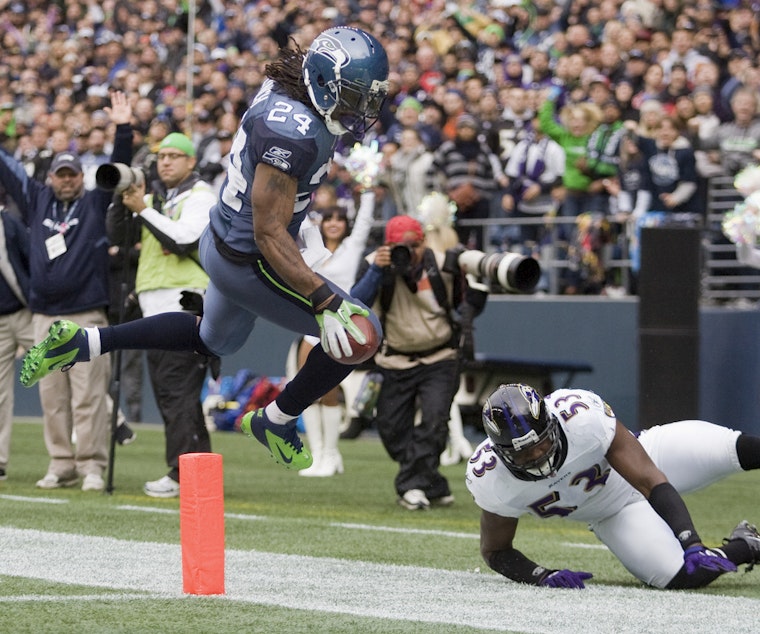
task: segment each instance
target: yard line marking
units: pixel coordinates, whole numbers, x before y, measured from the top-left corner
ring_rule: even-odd
[[[163,514],[171,514],[175,515],[179,513],[177,509],[165,509],[154,507],[147,507],[128,505],[120,505],[116,507],[119,510],[123,510]]]
[[[341,523],[335,522],[328,525],[341,528],[397,533],[430,535],[459,538],[468,538],[478,539],[480,535],[469,533],[462,533],[447,531],[428,529],[415,529],[368,525],[353,523]]]
[[[237,519],[249,521],[265,521],[269,519],[268,517],[262,516],[251,515],[234,513],[226,513],[223,515],[227,518]]]
[[[451,624],[487,630],[518,631],[528,634],[628,634],[678,632],[694,634],[737,634],[756,631],[760,600],[683,591],[665,592],[649,589],[591,584],[582,592],[544,588],[512,583],[489,571],[479,573],[328,558],[227,549],[226,554],[226,593],[216,599],[338,614],[440,624],[443,632]],[[155,598],[183,600],[180,545],[0,527],[0,574],[89,587],[116,590],[126,593],[143,592]],[[100,599],[106,602],[112,596],[105,592]]]
[[[67,595],[63,596],[48,594],[20,595],[4,597],[0,595],[0,604],[21,603],[28,602],[32,603],[43,602],[51,602],[62,603],[78,601],[91,601],[101,603],[105,601],[131,601],[135,599],[153,599],[162,598],[146,593],[116,593],[112,594],[78,595]]]
[[[132,505],[120,505],[115,508],[120,510],[137,511],[139,512],[171,514],[175,515],[180,512],[176,509],[165,509],[154,507],[147,507]],[[232,513],[224,513],[225,518],[237,519],[251,521],[261,521],[269,519],[263,516]]]
[[[599,543],[601,544],[572,543],[574,542],[564,542],[560,545],[575,548],[585,549],[604,550],[608,550],[606,545]]]
[[[14,501],[38,503],[57,504],[66,504],[70,501],[66,499],[49,498],[25,496],[21,496],[5,494],[1,494],[0,498]]]

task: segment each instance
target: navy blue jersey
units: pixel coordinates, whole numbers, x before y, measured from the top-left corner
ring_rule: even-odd
[[[307,106],[281,92],[274,81],[267,79],[243,117],[231,149],[228,173],[221,191],[219,203],[211,210],[210,219],[214,232],[231,248],[246,255],[259,253],[254,237],[251,197],[251,190],[256,168],[259,163],[266,163],[297,179],[298,183],[293,217],[287,230],[295,239],[314,192],[326,176],[338,137],[329,132],[322,118]]]
[[[106,308],[110,300],[108,284],[108,242],[105,223],[106,213],[114,194],[101,189],[85,190],[80,198],[67,205],[56,199],[52,188],[29,177],[21,164],[0,147],[0,182],[19,208],[23,221],[30,229],[30,284],[29,307],[32,312],[48,315],[65,315],[100,308]],[[132,130],[130,125],[117,125],[112,162],[129,163],[132,145]],[[51,259],[46,248],[46,239],[62,233],[65,243],[65,253]]]

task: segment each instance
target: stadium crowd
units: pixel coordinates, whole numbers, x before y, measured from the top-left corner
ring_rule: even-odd
[[[94,187],[94,170],[108,158],[114,132],[104,111],[111,90],[125,91],[133,107],[135,148],[152,147],[174,130],[190,135],[198,150],[198,169],[207,181],[224,175],[226,153],[239,119],[262,82],[264,67],[291,38],[304,48],[325,27],[347,24],[366,29],[382,42],[389,55],[391,92],[380,121],[370,134],[378,140],[386,157],[386,177],[378,192],[376,219],[407,212],[409,180],[394,165],[393,155],[405,148],[401,132],[414,127],[422,141],[406,160],[425,164],[425,190],[443,190],[459,204],[457,232],[470,246],[486,250],[519,249],[535,253],[545,241],[563,239],[576,271],[562,282],[564,293],[603,293],[619,284],[601,262],[610,245],[627,249],[631,220],[651,211],[704,213],[706,179],[718,174],[731,175],[760,157],[760,120],[755,119],[760,82],[758,21],[754,4],[744,0],[565,0],[467,2],[366,0],[319,1],[199,2],[192,26],[184,2],[44,1],[5,2],[0,11],[0,143],[43,182],[53,154],[64,149],[80,153],[88,187]],[[568,170],[542,179],[549,140],[564,148]],[[357,197],[338,160],[332,178],[351,214]],[[545,103],[552,103],[554,127],[544,138],[534,117]],[[504,172],[518,142],[525,140],[535,156]],[[503,224],[506,217],[522,218],[533,231]]]

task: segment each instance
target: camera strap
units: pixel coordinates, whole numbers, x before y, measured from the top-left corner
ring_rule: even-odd
[[[429,249],[425,249],[422,260],[423,268],[427,273],[434,294],[438,303],[446,312],[448,318],[451,319],[450,314],[450,305],[447,295],[445,285],[441,277],[439,269],[433,251]],[[395,279],[392,281],[384,280],[380,292],[380,304],[383,314],[389,310],[395,290]]]
[[[434,294],[438,303],[445,311],[450,323],[453,321],[451,315],[451,306],[448,299],[445,286],[436,261],[435,255],[431,249],[425,249],[423,256],[423,267],[426,272]]]

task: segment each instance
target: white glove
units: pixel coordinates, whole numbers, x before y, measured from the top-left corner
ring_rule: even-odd
[[[315,269],[333,254],[324,246],[320,229],[307,217],[300,225],[297,243],[304,261],[309,268]]]

